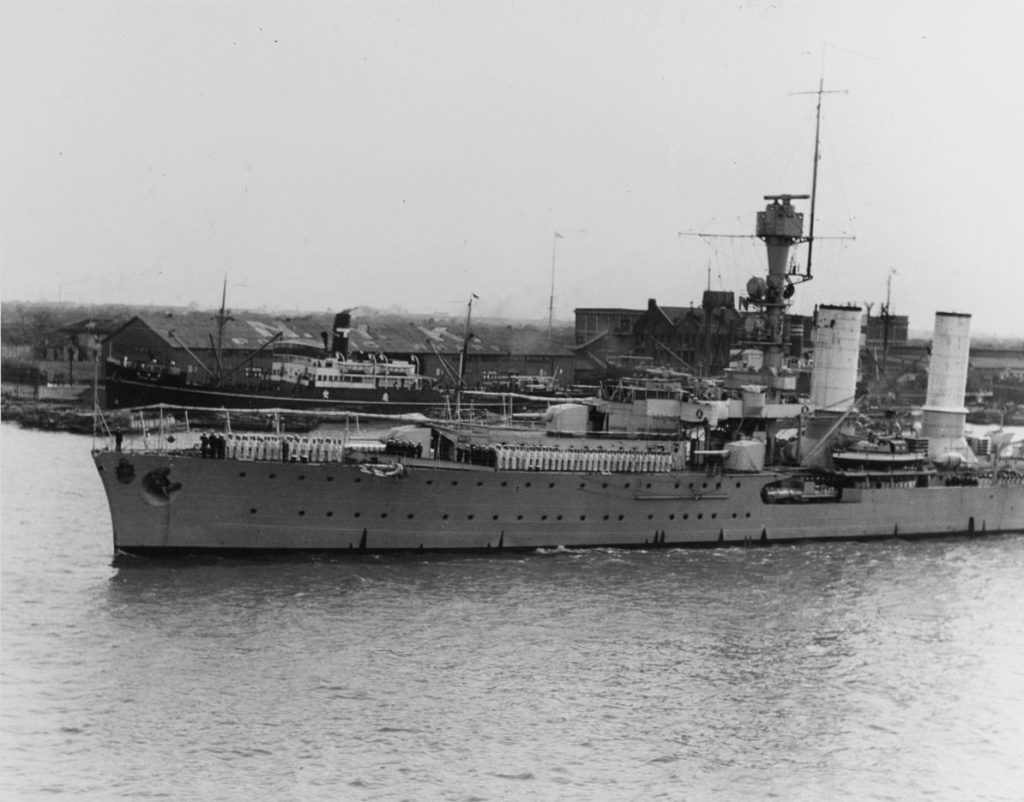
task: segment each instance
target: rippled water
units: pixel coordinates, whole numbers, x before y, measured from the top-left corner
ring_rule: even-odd
[[[1024,779],[1024,538],[1013,536],[919,542],[838,543],[701,551],[551,553],[525,556],[160,561],[112,558],[109,515],[88,455],[89,437],[24,431],[2,425],[2,727],[0,783],[4,799],[403,799],[488,800],[809,799],[1021,799]]]

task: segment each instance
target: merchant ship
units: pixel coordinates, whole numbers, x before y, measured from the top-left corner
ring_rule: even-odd
[[[108,407],[121,409],[160,405],[199,408],[258,410],[272,408],[302,411],[337,411],[382,414],[424,413],[442,409],[449,400],[431,378],[421,375],[417,358],[394,358],[381,353],[350,353],[351,311],[336,313],[330,337],[324,332],[322,344],[301,336],[286,340],[279,332],[233,369],[223,369],[219,348],[214,349],[216,364],[209,368],[197,356],[193,360],[203,369],[195,370],[144,359],[108,358],[105,365],[104,386]],[[211,343],[221,342],[228,318],[223,301],[217,319],[217,336],[210,335]],[[249,364],[264,351],[269,351],[272,362],[266,376]],[[166,334],[191,354],[171,326]]]

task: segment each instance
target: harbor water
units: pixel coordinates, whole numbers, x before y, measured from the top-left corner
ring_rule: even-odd
[[[151,560],[113,556],[109,514],[85,436],[30,431],[2,424],[0,795],[3,799],[440,800],[1021,799],[1024,775],[1024,536],[1006,536],[693,550],[552,552],[510,556],[433,556]]]

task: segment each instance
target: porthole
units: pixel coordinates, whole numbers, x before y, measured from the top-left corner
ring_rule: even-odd
[[[520,520],[519,521],[523,520],[523,516],[524,515],[520,514],[516,516],[516,520]]]
[[[707,482],[703,482],[705,483],[702,483],[702,488],[705,489],[708,487],[708,483]]]
[[[673,513],[669,515],[669,520],[675,520],[676,515]]]
[[[501,487],[506,487],[508,486],[508,482],[506,481],[502,481],[501,483]]]
[[[303,516],[306,514],[305,511],[306,510],[300,510],[298,513],[299,516]]]
[[[276,478],[276,474],[272,473],[267,477],[270,479],[274,479]]]
[[[257,513],[257,509],[255,508],[251,508],[250,511],[251,514],[255,514]]]
[[[731,517],[734,519],[737,518],[737,513],[732,513]]]
[[[736,483],[736,487],[738,490],[741,486],[741,483],[739,482]]]
[[[712,513],[710,517],[713,519],[716,519],[717,517],[717,513]]]
[[[585,521],[586,519],[586,515],[581,515],[580,517],[580,521]]]
[[[327,476],[326,479],[327,482],[332,482],[334,481],[334,477],[332,476]]]
[[[542,515],[541,518],[542,521],[546,521],[548,518],[549,517],[545,514],[546,515]]]
[[[548,487],[550,488],[548,489],[552,489],[556,486],[555,485],[554,483],[549,483]]]
[[[385,519],[388,517],[388,513],[387,512],[383,512],[380,517],[383,519]]]
[[[458,485],[458,481],[457,480],[453,480],[451,483],[452,486],[456,486]]]
[[[299,481],[303,481],[306,478],[305,475],[300,475],[297,477]]]
[[[611,517],[607,514],[604,514],[603,516],[603,520],[607,521]]]
[[[631,487],[631,483],[630,482],[626,482],[624,485],[624,489],[628,489]]]
[[[618,520],[621,521],[624,519],[624,515],[623,514],[619,514],[618,516]]]
[[[356,477],[354,480],[354,483],[361,483],[362,479],[360,477]],[[429,482],[428,483],[429,485]]]
[[[751,515],[748,511],[745,515],[746,518],[750,518],[751,516]]]
[[[703,513],[698,513],[697,515],[697,519],[700,520],[703,518]]]
[[[239,473],[239,477],[245,478],[244,477],[246,476],[246,472],[243,471]]]
[[[355,518],[360,518],[361,516],[361,512],[355,512],[354,515]]]
[[[479,487],[483,486],[483,482],[481,481],[477,481],[476,486]]]
[[[688,520],[689,516],[688,513],[684,513],[683,516],[683,520]]]
[[[492,516],[492,520],[496,520],[495,521],[499,520],[499,515],[495,514],[493,515]]]
[[[653,514],[648,514],[647,517],[648,520],[653,520],[654,516]]]
[[[407,519],[411,519],[410,520],[414,518],[414,514],[412,513],[408,513],[407,515]]]
[[[604,489],[608,488],[608,483],[602,483],[602,488]]]
[[[429,479],[424,483],[427,485],[431,485],[433,484],[433,480]]]
[[[650,489],[652,488],[652,484],[651,483],[647,483],[646,485],[646,489]]]
[[[442,515],[442,519],[444,520],[448,520],[449,518],[449,514],[446,513]]]
[[[564,517],[560,514],[556,516],[556,520],[561,521],[563,518]]]
[[[532,483],[530,482],[526,482],[524,486],[527,488],[528,488],[532,487]]]
[[[475,514],[470,514],[468,515],[467,516],[467,520],[473,520],[475,516],[473,515]]]
[[[583,481],[579,484],[579,488],[581,489],[585,489],[586,485]]]

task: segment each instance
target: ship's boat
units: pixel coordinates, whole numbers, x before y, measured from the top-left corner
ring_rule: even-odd
[[[912,438],[893,437],[858,441],[844,448],[835,449],[832,454],[833,463],[840,468],[849,469],[882,470],[917,469],[923,466],[928,460],[928,443],[926,439]]]

